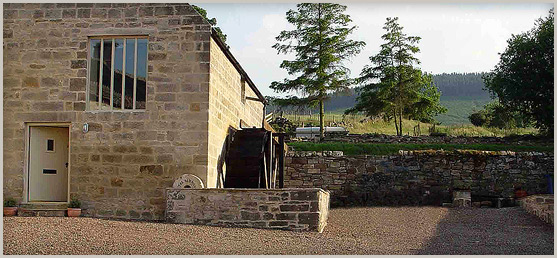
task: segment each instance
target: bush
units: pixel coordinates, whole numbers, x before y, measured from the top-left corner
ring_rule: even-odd
[[[81,202],[77,199],[72,199],[69,204],[68,207],[69,208],[80,208],[81,206]]]
[[[486,125],[487,121],[486,115],[485,112],[481,111],[477,111],[479,112],[475,112],[469,115],[469,117],[468,117],[471,123],[475,126],[482,126]]]
[[[4,207],[16,207],[16,202],[15,200],[11,198],[6,198],[8,199],[4,200]]]

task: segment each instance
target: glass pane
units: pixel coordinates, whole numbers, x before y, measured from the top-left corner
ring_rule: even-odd
[[[110,90],[111,78],[112,56],[112,39],[104,39],[103,50],[103,63],[102,86],[102,102],[101,109],[106,110],[110,109]]]
[[[124,62],[123,64],[124,43],[124,39],[115,39],[114,62],[114,78],[113,91],[114,89],[113,98],[113,109],[120,109],[121,107],[122,96],[123,68]]]
[[[146,90],[147,60],[147,39],[137,39],[137,74],[136,78],[137,82],[136,91],[136,109],[145,109],[146,94]]]
[[[133,109],[133,91],[134,73],[135,51],[135,39],[126,39],[126,53],[125,72],[126,76],[125,77],[125,109]]]
[[[92,39],[90,42],[90,58],[91,64],[89,68],[90,70],[89,79],[90,77],[89,84],[89,109],[94,110],[98,109],[98,104],[99,100],[98,95],[99,75],[100,59],[100,40],[96,39]]]
[[[47,139],[47,151],[54,151],[54,140],[52,139]]]

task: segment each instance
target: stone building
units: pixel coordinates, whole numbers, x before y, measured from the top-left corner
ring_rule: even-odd
[[[4,198],[13,198],[22,205],[59,208],[73,197],[80,199],[85,216],[163,220],[165,206],[164,191],[180,176],[187,173],[198,176],[207,188],[221,187],[216,177],[223,160],[221,153],[229,128],[262,127],[265,100],[248,76],[211,28],[210,24],[188,4],[60,3],[4,4],[3,44],[4,132]]]

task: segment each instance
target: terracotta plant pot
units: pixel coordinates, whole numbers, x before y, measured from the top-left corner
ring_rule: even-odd
[[[522,198],[527,196],[527,192],[523,190],[516,190],[515,193],[515,198]]]
[[[81,213],[81,209],[79,208],[67,208],[67,211],[68,217],[79,217]]]
[[[5,207],[4,206],[3,211],[4,216],[15,216],[17,212],[17,207]]]

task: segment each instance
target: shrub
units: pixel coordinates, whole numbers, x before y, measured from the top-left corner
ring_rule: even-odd
[[[15,200],[11,198],[6,198],[8,199],[4,200],[4,207],[16,207],[16,202]]]
[[[469,117],[468,117],[471,123],[475,126],[482,126],[486,125],[487,120],[485,112],[481,111],[477,111],[479,112],[475,112],[469,115]]]
[[[81,202],[77,199],[72,199],[69,204],[68,207],[69,208],[80,208],[81,206]]]

